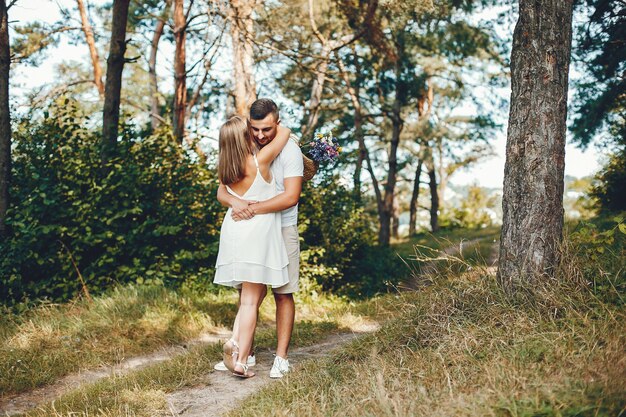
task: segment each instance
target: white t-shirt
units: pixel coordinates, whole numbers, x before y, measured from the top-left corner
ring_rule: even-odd
[[[285,191],[284,182],[284,178],[303,176],[304,168],[302,154],[298,144],[298,139],[293,133],[290,139],[281,152],[272,163],[270,168],[273,176],[276,180],[277,192],[281,193]],[[297,224],[298,210],[298,204],[281,212],[282,227],[292,226]]]

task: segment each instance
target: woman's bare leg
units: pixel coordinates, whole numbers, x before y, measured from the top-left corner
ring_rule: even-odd
[[[239,325],[239,319],[240,315],[238,310],[233,326],[233,330],[232,335],[233,340],[237,341],[238,343]],[[263,290],[258,302],[257,311],[260,306],[264,300],[264,299],[267,294],[267,287],[263,285]],[[241,297],[241,290],[239,290],[239,293],[238,308],[240,307]]]
[[[266,292],[266,285],[244,282],[242,286],[238,316],[238,332],[239,354],[237,361],[241,363],[246,364],[248,356],[251,350],[258,314],[258,309],[261,298]],[[240,366],[236,366],[235,370],[243,372]]]

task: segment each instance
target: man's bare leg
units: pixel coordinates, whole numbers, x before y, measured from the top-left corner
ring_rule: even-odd
[[[274,293],[274,295],[276,306],[276,318],[277,346],[276,355],[284,359],[286,359],[294,325],[295,315],[295,304],[293,294],[278,294]]]

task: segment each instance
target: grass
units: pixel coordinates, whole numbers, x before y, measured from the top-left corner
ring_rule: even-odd
[[[391,243],[393,248],[401,257],[405,259],[415,255],[415,247],[426,247],[435,250],[443,250],[449,247],[458,247],[460,242],[465,242],[479,239],[486,242],[499,240],[500,228],[496,226],[479,229],[462,229],[458,228],[448,229],[443,229],[435,235],[428,232],[420,233],[410,237],[405,237]],[[488,251],[491,245],[485,245]]]
[[[500,293],[492,277],[474,274],[452,280],[444,280],[418,293],[404,294],[396,298],[398,314],[379,331],[355,342],[323,361],[308,364],[300,371],[277,384],[270,386],[246,402],[230,416],[298,415],[305,416],[344,416],[493,415],[501,416],[618,415],[626,405],[626,367],[623,348],[626,344],[626,318],[622,309],[602,304],[593,299],[569,299],[565,293],[553,300],[547,300],[543,308],[512,302]]]
[[[25,415],[34,417],[75,415],[124,416],[130,415],[151,417],[161,415],[170,415],[165,398],[166,393],[185,387],[207,382],[207,375],[214,372],[213,365],[221,359],[222,349],[220,344],[211,344],[207,346],[192,347],[188,353],[177,356],[170,360],[119,376],[108,377],[63,395],[50,404],[41,406]],[[326,321],[317,322],[306,321],[297,323],[293,333],[292,346],[295,347],[311,345],[330,333],[337,331],[337,323]],[[258,330],[256,340],[258,348],[267,348],[274,345],[275,333],[272,327]]]
[[[229,416],[417,416],[617,416],[626,414],[626,322],[623,297],[597,293],[597,285],[589,286],[576,275],[584,268],[590,269],[585,247],[566,247],[561,279],[544,287],[529,288],[514,298],[504,295],[496,283],[495,278],[486,268],[475,268],[459,274],[450,269],[419,291],[389,295],[378,300],[390,318],[379,331],[355,341],[323,360],[310,363],[281,382],[269,386],[244,402]],[[617,260],[602,259],[595,269],[610,281],[623,272],[624,254],[623,237],[611,247]],[[620,287],[606,285],[603,291],[618,292]]]
[[[197,337],[201,333],[224,325],[232,319],[236,313],[233,305],[223,297],[186,294],[177,294],[162,287],[144,287],[131,286],[115,289],[107,296],[95,298],[93,303],[79,301],[73,304],[44,304],[20,315],[6,314],[0,328],[0,394],[19,392],[49,383],[68,373],[105,364],[118,362],[123,358],[155,350],[160,347],[177,343]]]
[[[0,326],[0,395],[14,394],[50,383],[69,373],[109,364],[115,364],[126,358],[154,351],[161,347],[184,343],[206,333],[227,331],[236,314],[236,291],[227,291],[217,294],[199,294],[192,292],[178,292],[162,287],[129,286],[116,288],[108,295],[98,297],[91,303],[81,300],[71,304],[45,304],[18,315],[4,314]],[[321,294],[310,289],[299,296],[297,320],[304,323],[333,322],[335,317],[343,317],[346,325],[358,326],[368,319],[349,313],[354,308],[342,299]],[[275,316],[274,303],[266,301],[261,307],[259,324],[262,328],[271,326]],[[307,325],[301,323],[298,328]],[[325,332],[332,330],[326,327]],[[270,332],[267,337],[273,337]],[[267,346],[273,345],[268,341]]]
[[[623,272],[624,248],[622,235],[606,250],[618,260],[593,257],[601,243],[595,234],[586,232],[574,237],[585,242],[566,247],[561,280],[547,288],[530,288],[514,299],[502,293],[493,275],[479,260],[487,258],[487,244],[473,255],[450,256],[429,285],[417,291],[390,294],[356,303],[319,292],[316,287],[303,282],[305,289],[298,297],[298,321],[294,335],[294,346],[307,346],[342,328],[359,328],[374,321],[385,322],[381,329],[358,339],[326,357],[304,365],[284,380],[267,386],[232,412],[231,416],[386,416],[443,415],[538,416],[617,416],[626,413],[626,325],[622,286],[618,278]],[[103,416],[149,416],[168,415],[165,393],[203,382],[220,356],[219,345],[193,346],[187,354],[120,376],[110,377],[82,387],[27,415],[34,416],[98,415]],[[126,341],[113,343],[137,348],[131,341],[146,339],[138,323],[150,323],[153,344],[191,336],[228,324],[234,316],[234,293],[213,295],[167,294],[167,290],[124,288],[113,294],[101,323],[111,324]],[[75,328],[97,328],[98,319],[80,302],[73,306],[47,306],[11,320],[2,330],[2,341],[28,340],[44,354],[52,356],[53,348],[34,336],[37,329],[72,329],[72,320],[85,323]],[[265,302],[261,311],[256,343],[261,348],[273,346],[275,337],[272,326],[273,304]],[[135,292],[153,302],[141,314],[134,312],[124,323],[114,320],[136,310],[125,305]],[[189,329],[171,334],[169,322],[184,323]],[[454,232],[448,235],[449,241],[478,236]],[[101,342],[93,349],[103,355],[103,346]],[[489,242],[497,231],[493,229],[485,240]],[[439,250],[451,245],[440,240]],[[172,315],[166,305],[183,316]],[[73,320],[69,311],[79,308]],[[31,328],[33,336],[20,335]],[[152,298],[141,291],[156,292]],[[415,242],[431,237],[414,237]],[[90,332],[76,332],[82,338]],[[160,296],[170,300],[160,303]]]

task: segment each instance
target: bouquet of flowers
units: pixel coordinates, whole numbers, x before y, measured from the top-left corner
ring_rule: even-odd
[[[321,162],[327,162],[336,159],[341,151],[341,147],[339,147],[337,139],[330,133],[324,134],[320,133],[316,133],[313,139],[302,146],[303,151],[304,171],[304,180],[307,181],[313,177],[317,171]]]
[[[308,153],[314,161],[321,162],[325,162],[333,160],[337,158],[341,150],[339,146],[336,138],[332,136],[332,132],[325,135],[320,133],[316,133],[312,141],[309,143],[310,149]]]

